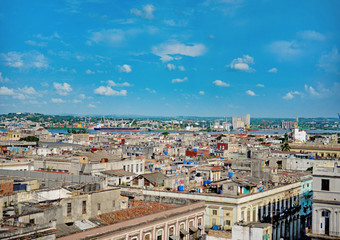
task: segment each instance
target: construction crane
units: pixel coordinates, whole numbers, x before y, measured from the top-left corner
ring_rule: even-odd
[[[264,119],[261,121],[263,121],[265,129],[267,129],[266,123]]]

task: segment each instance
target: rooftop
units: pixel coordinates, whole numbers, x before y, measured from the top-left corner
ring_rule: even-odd
[[[98,216],[100,219],[109,224],[112,224],[131,219],[136,217],[143,216],[160,211],[161,211],[169,209],[176,207],[173,205],[165,204],[153,202],[138,201],[132,200],[133,201],[129,201],[129,208],[109,213],[102,214]]]

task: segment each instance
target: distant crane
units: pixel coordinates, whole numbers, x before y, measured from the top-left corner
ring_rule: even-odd
[[[267,129],[266,123],[264,119],[261,121],[263,121],[265,129]]]

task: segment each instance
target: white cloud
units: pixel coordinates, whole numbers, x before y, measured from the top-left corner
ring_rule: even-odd
[[[2,72],[0,72],[0,83],[4,83],[9,82],[9,79],[7,77],[3,77],[2,74]]]
[[[176,69],[176,66],[173,64],[169,63],[167,65],[168,70],[171,70],[169,71],[174,70]]]
[[[278,69],[274,67],[274,68],[269,69],[268,72],[273,73],[277,73],[278,71]]]
[[[185,70],[184,66],[178,66],[178,69],[181,71],[185,71]]]
[[[321,41],[323,41],[327,38],[324,35],[318,32],[311,30],[305,30],[307,31],[302,31],[297,33],[298,37],[304,40]]]
[[[63,99],[59,98],[52,98],[51,101],[53,103],[65,103],[65,101]]]
[[[44,47],[48,44],[45,42],[37,42],[32,40],[28,40],[26,41],[25,42],[25,43],[32,46]]]
[[[284,97],[283,95],[283,99],[288,100],[290,100],[294,98],[296,94],[297,95],[301,95],[301,93],[297,91],[292,91],[288,92]]]
[[[276,41],[269,45],[269,49],[272,53],[280,58],[280,59],[285,60],[289,60],[293,58],[298,57],[302,54],[302,51],[299,44],[295,41]]]
[[[182,79],[178,78],[174,79],[172,79],[172,83],[180,83],[186,81],[187,81],[187,77],[185,77]]]
[[[97,107],[93,104],[89,104],[88,107],[93,108]]]
[[[71,85],[70,85],[67,83],[58,83],[54,82],[53,85],[55,89],[56,89],[58,94],[64,96],[69,94],[72,90]]]
[[[180,43],[176,41],[169,41],[171,42],[164,43],[159,45],[152,48],[152,53],[160,57],[163,62],[167,62],[168,61],[181,59],[181,57],[176,55],[179,55],[195,57],[203,55],[206,51],[206,49],[204,45],[199,43],[197,44],[190,44],[188,45]]]
[[[125,40],[125,34],[122,30],[118,29],[107,29],[109,30],[104,30],[97,32],[92,32],[92,36],[88,39],[91,39],[85,43],[87,43],[87,45],[91,45],[93,42],[97,44],[100,43],[104,43],[108,44],[115,45],[119,44]]]
[[[147,19],[153,19],[154,17],[153,12],[156,10],[154,6],[150,4],[146,4],[148,5],[143,5],[141,9],[134,8],[130,10],[131,13],[139,17],[141,17]]]
[[[76,99],[75,100],[74,98],[73,103],[82,103],[82,100]]]
[[[79,94],[79,96],[81,99],[85,99],[86,97],[86,95],[84,94]]]
[[[225,67],[231,67],[229,68],[237,70],[242,71],[251,72],[255,71],[254,69],[249,66],[254,64],[254,58],[248,55],[243,55],[243,57],[241,58],[237,58],[233,60],[230,64]]]
[[[262,84],[258,84],[255,86],[260,87],[264,87],[264,85]]]
[[[171,20],[164,20],[164,23],[167,25],[171,26],[175,26],[176,25],[175,21],[170,19]]]
[[[339,71],[340,65],[340,56],[337,48],[333,48],[331,52],[328,53],[323,55],[320,57],[318,66],[326,72],[338,74],[340,74],[340,69]]]
[[[86,74],[91,75],[89,74],[94,74],[96,72],[94,72],[89,69],[87,69],[86,72]]]
[[[106,86],[101,86],[94,90],[95,95],[96,94],[108,96],[125,96],[127,95],[127,91],[125,90],[118,91],[114,90],[110,87],[109,86],[105,87]]]
[[[320,95],[312,86],[308,86],[306,83],[305,85],[304,88],[305,86],[305,91],[310,94],[314,96],[320,96]]]
[[[132,71],[131,66],[126,64],[125,64],[121,66],[119,65],[117,66],[120,72],[123,72],[128,73]]]
[[[231,85],[228,83],[224,82],[220,80],[216,80],[212,82],[214,83],[213,84],[220,87],[228,87]]]
[[[17,68],[34,68],[41,69],[46,68],[48,67],[48,63],[46,57],[42,54],[36,51],[24,52],[22,53],[13,51],[6,54],[4,54],[4,53],[0,55],[2,59],[4,59],[6,65],[10,67]]]
[[[203,91],[199,91],[200,96],[201,95],[205,95],[205,92]]]
[[[14,95],[14,90],[12,89],[10,89],[4,86],[0,87],[0,95]]]
[[[148,88],[145,88],[145,90],[151,93],[155,94],[156,92],[156,90],[152,90]]]
[[[36,95],[38,94],[36,90],[32,87],[28,87],[26,86],[23,88],[18,88],[19,91],[25,94],[30,95]]]
[[[117,83],[111,80],[108,80],[108,85],[112,87],[129,87],[132,85],[128,83],[129,82]]]
[[[247,94],[251,96],[256,96],[256,94],[251,90],[247,90],[246,93]]]

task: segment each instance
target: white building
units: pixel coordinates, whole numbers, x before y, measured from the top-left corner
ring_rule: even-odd
[[[340,169],[339,162],[334,161],[326,165],[319,166],[314,168],[313,175],[313,197],[312,234],[308,235],[314,239],[340,239],[340,173]]]
[[[306,142],[307,138],[307,133],[305,131],[297,129],[293,129],[293,138],[295,142]]]

